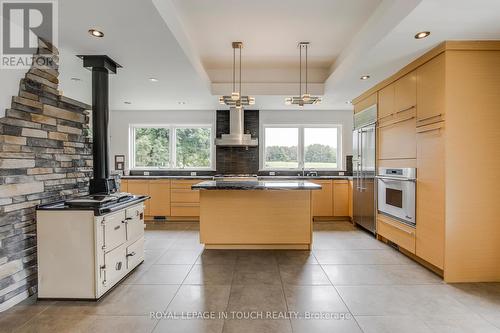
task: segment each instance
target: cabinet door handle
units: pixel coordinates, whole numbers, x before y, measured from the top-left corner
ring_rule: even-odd
[[[132,252],[128,254],[127,253],[126,257],[131,257],[136,255],[136,253],[134,252]]]
[[[408,108],[397,111],[395,114],[398,114],[403,112],[408,111],[414,108],[415,108],[415,106],[412,106],[408,107]]]
[[[439,117],[443,116],[442,115],[440,112],[439,114],[423,118],[418,118],[417,121],[420,122],[434,118]]]
[[[379,129],[395,125],[399,123],[403,122],[416,118],[415,116],[413,116],[403,119],[400,120],[383,126],[379,126]]]
[[[418,129],[417,134],[430,132],[435,131],[441,131],[442,128],[440,127],[436,127],[438,128],[433,128],[425,130],[419,130]]]
[[[390,117],[394,115],[392,112],[391,114],[389,114],[385,116],[381,117],[378,119],[379,121],[386,118]]]

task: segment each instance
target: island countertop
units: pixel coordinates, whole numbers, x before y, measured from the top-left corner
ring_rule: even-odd
[[[288,181],[205,181],[192,185],[192,189],[203,190],[321,190],[321,185],[306,181],[300,180],[290,180]]]

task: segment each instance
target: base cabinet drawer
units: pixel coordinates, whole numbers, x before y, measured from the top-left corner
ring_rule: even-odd
[[[105,217],[102,221],[103,225],[103,229],[104,237],[103,235],[104,243],[104,248],[105,252],[109,252],[126,241],[127,237],[125,214],[122,210],[122,212]]]
[[[121,279],[125,275],[127,270],[126,255],[126,245],[124,244],[105,254],[104,259],[104,278],[102,282],[105,288],[107,288],[113,285]]]
[[[177,217],[196,217],[200,215],[200,211],[199,204],[197,203],[189,203],[177,204],[173,203],[171,207],[171,210],[172,216]]]
[[[171,192],[171,203],[199,203],[199,191],[195,191],[190,189],[172,189]]]
[[[144,237],[142,237],[127,247],[126,251],[127,269],[130,270],[134,268],[141,262],[144,260]]]
[[[415,234],[415,229],[396,221],[380,215],[377,218],[377,233],[381,236],[393,242],[402,248],[414,254],[415,254],[415,247],[416,243]]]

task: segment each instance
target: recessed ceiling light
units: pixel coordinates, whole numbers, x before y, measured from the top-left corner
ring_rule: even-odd
[[[370,78],[370,76],[368,75],[364,75],[359,78],[362,80],[366,80]]]
[[[180,105],[184,105],[187,103],[184,101],[179,101],[178,104]]]
[[[353,101],[350,100],[346,101],[346,104],[352,104],[352,102]]]
[[[101,31],[94,29],[90,29],[88,30],[89,34],[90,34],[94,37],[100,37],[98,38],[104,37],[104,33]]]
[[[131,105],[129,104],[133,104],[129,101],[125,101],[124,104]]]
[[[81,81],[81,79],[76,77],[71,77],[71,80],[74,81]]]
[[[428,37],[430,35],[430,31],[423,31],[418,33],[413,37],[416,39],[422,39]]]
[[[152,82],[157,82],[160,81],[156,78],[149,78],[148,80]]]

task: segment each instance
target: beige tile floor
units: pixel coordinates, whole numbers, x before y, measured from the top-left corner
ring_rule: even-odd
[[[500,283],[446,285],[439,277],[346,222],[314,224],[314,251],[204,251],[198,240],[198,224],[170,224],[160,229],[146,231],[146,260],[125,281],[99,302],[53,301],[28,301],[0,314],[0,332],[190,332],[203,333],[256,332],[260,333],[303,332],[311,333],[324,332],[500,332]],[[184,319],[180,317],[161,319],[151,319],[148,313],[157,311],[176,314],[208,311],[241,314],[265,311],[309,313],[315,318],[235,319]],[[323,316],[335,316],[326,320]]]

